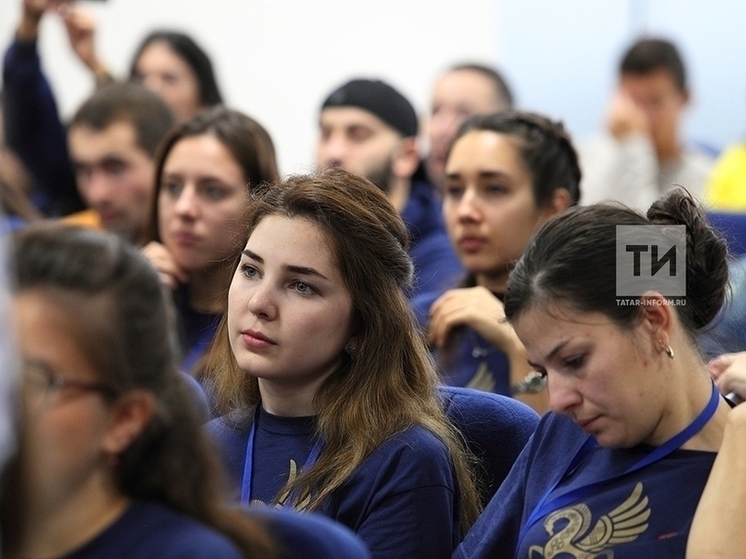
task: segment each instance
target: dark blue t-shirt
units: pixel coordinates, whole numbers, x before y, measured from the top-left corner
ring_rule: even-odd
[[[182,514],[157,503],[133,502],[121,517],[92,540],[62,559],[237,559],[242,559],[242,554],[227,537]]]
[[[715,453],[680,450],[634,473],[616,478],[576,501],[549,511],[527,530],[523,541],[518,541],[523,526],[542,497],[563,475],[587,437],[570,419],[550,413],[543,417],[536,431],[503,484],[452,556],[459,559],[540,559],[572,557],[612,557],[616,559],[659,559],[683,557],[691,520],[715,458]],[[556,487],[554,494],[620,474],[652,449],[643,445],[630,449],[596,449]]]
[[[452,464],[446,446],[428,430],[414,425],[387,441],[366,458],[350,477],[323,505],[320,512],[348,527],[368,546],[374,558],[448,558],[459,539],[461,510]],[[262,496],[277,490],[293,473],[293,466],[303,465],[314,442],[311,426],[313,420],[273,417],[261,410],[253,458],[252,497],[267,501]],[[245,471],[246,451],[250,426],[233,427],[222,418],[208,423],[208,430],[220,449],[234,485],[236,495],[240,495]],[[261,479],[268,480],[269,489],[259,488],[256,482]]]
[[[485,340],[470,328],[462,328],[457,334],[457,344],[453,351],[446,350],[438,351],[437,360],[442,382],[447,386],[467,387],[503,395],[510,396],[510,369],[507,355]]]

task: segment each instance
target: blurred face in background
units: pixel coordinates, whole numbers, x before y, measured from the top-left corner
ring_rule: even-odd
[[[140,55],[135,65],[134,77],[152,90],[161,95],[173,111],[178,121],[185,121],[192,117],[203,107],[199,87],[197,76],[187,62],[171,49],[167,43],[162,41],[154,41],[147,46]]]
[[[243,170],[229,149],[215,136],[211,134],[184,137],[174,145],[164,162],[158,197],[158,223],[161,240],[173,257],[179,267],[186,271],[200,271],[223,265],[223,259],[233,253],[236,241],[235,233],[248,196],[248,190]]]
[[[689,101],[689,94],[679,89],[671,73],[665,69],[660,69],[644,74],[623,74],[620,81],[620,91],[632,101],[645,115],[652,138],[658,152],[667,151],[673,147],[677,147],[680,122],[684,111]]]
[[[370,112],[356,107],[328,107],[322,111],[319,122],[320,132],[316,151],[317,163],[320,168],[337,167],[366,178],[387,192],[393,172],[393,162],[401,149],[402,139],[400,134],[382,120]]]
[[[133,241],[146,222],[153,189],[154,162],[148,153],[138,144],[136,130],[132,122],[120,119],[100,131],[84,125],[77,125],[70,129],[68,139],[71,157],[74,165],[78,189],[86,205],[97,212],[105,229],[116,234],[129,241]]]
[[[491,80],[477,71],[465,69],[449,72],[439,78],[434,87],[429,121],[427,127],[430,150],[427,160],[428,173],[438,189],[442,190],[445,178],[445,167],[448,148],[459,127],[467,117],[477,114],[489,114],[508,108],[501,101]]]

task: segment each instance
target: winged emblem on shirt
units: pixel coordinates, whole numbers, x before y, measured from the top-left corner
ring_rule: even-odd
[[[494,392],[496,382],[493,374],[489,367],[488,363],[485,361],[481,361],[477,370],[471,380],[467,383],[466,387],[488,392]]]
[[[297,464],[294,459],[290,459],[288,474],[288,484],[294,481],[299,476],[299,469]],[[281,509],[285,506],[290,497],[290,491],[287,489],[283,489],[276,499],[275,508]],[[310,502],[310,497],[307,496],[299,502],[301,503],[296,504],[293,508],[297,510],[304,510]],[[265,505],[265,503],[258,499],[253,499],[251,502],[252,505]]]
[[[536,545],[529,547],[529,558],[539,557],[545,559],[552,559],[560,555],[573,557],[577,559],[613,559],[614,555],[613,546],[634,541],[648,528],[648,520],[651,513],[648,503],[648,498],[643,493],[643,484],[638,482],[630,495],[623,503],[607,514],[600,517],[591,529],[592,513],[587,505],[579,504],[556,511],[548,516],[543,524],[550,538],[543,548]],[[557,532],[557,526],[562,526]]]

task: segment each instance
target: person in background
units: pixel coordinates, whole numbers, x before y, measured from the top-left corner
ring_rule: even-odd
[[[97,53],[95,46],[96,25],[90,14],[76,3],[53,0],[22,0],[21,17],[14,40],[6,51],[3,61],[3,88],[2,107],[8,144],[18,155],[33,177],[32,202],[45,215],[55,217],[67,215],[84,209],[86,204],[79,193],[66,139],[66,129],[60,118],[52,87],[42,70],[37,44],[41,20],[47,12],[58,13],[65,26],[72,49],[83,64],[90,69],[98,87],[108,85],[115,80]],[[161,96],[179,120],[186,120],[204,108],[222,103],[222,97],[209,58],[194,40],[184,33],[163,30],[151,32],[138,49],[131,73],[131,79],[142,82]],[[87,219],[85,223],[96,223],[95,219]]]
[[[690,90],[683,58],[675,44],[662,38],[645,37],[632,44],[622,57],[619,69],[619,83],[608,112],[606,130],[595,138],[580,145],[581,165],[583,172],[583,203],[588,204],[607,199],[617,200],[640,210],[645,209],[662,194],[677,186],[683,186],[696,196],[702,197],[713,162],[712,156],[704,151],[689,148],[681,137],[685,110],[690,105]]]
[[[132,83],[112,83],[97,90],[75,113],[68,128],[68,137],[71,161],[74,167],[78,189],[89,210],[63,217],[68,224],[89,226],[115,233],[130,242],[136,243],[138,235],[146,225],[154,186],[153,182],[156,152],[161,142],[175,123],[174,116],[161,97],[141,85]]]
[[[551,217],[578,202],[580,175],[576,154],[570,139],[560,124],[534,113],[504,111],[496,114],[474,116],[466,120],[457,133],[447,159],[443,211],[449,237],[467,273],[458,287],[447,291],[431,306],[429,314],[428,337],[434,347],[444,383],[459,386],[465,386],[517,397],[532,406],[540,413],[546,412],[546,392],[526,360],[525,349],[512,328],[504,319],[503,300],[510,270],[523,253],[533,234]]]
[[[189,401],[189,391],[177,369],[169,324],[171,312],[156,272],[132,245],[115,236],[81,228],[46,223],[25,228],[13,238],[14,285],[13,306],[22,370],[22,414],[17,484],[20,506],[13,509],[20,527],[16,532],[2,534],[7,557],[173,557],[217,559],[274,557],[276,547],[263,526],[226,501],[220,490],[219,465]]]
[[[159,272],[163,282],[173,293],[178,315],[178,326],[183,370],[197,377],[201,376],[201,360],[204,351],[209,345],[224,309],[224,298],[233,270],[231,257],[240,247],[241,216],[252,189],[263,183],[276,181],[279,177],[273,143],[268,133],[258,122],[241,112],[223,107],[215,107],[178,126],[164,139],[155,165],[156,188],[150,190],[150,199],[143,207],[152,209],[147,224],[141,232],[140,245],[144,246],[143,252]]]
[[[319,169],[338,167],[368,179],[384,191],[395,209],[401,214],[412,240],[409,253],[415,266],[415,282],[409,294],[410,302],[419,320],[424,323],[430,304],[463,272],[445,233],[438,199],[431,186],[421,177],[415,175],[419,165],[419,155],[416,142],[418,123],[414,108],[404,96],[389,84],[379,80],[365,79],[354,79],[335,89],[323,102],[319,118],[319,136],[316,151],[316,159]]]
[[[209,57],[193,38],[183,32],[171,30],[156,30],[147,35],[136,50],[130,70],[130,79],[140,82],[163,97],[180,122],[188,120],[204,109],[223,104],[223,98],[218,85],[212,63]]]
[[[618,559],[648,557],[683,558],[692,517],[720,446],[730,407],[709,377],[696,343],[696,334],[714,318],[724,299],[727,280],[727,249],[723,240],[706,224],[703,208],[686,191],[676,189],[652,205],[645,216],[621,205],[605,204],[572,208],[552,218],[535,236],[511,274],[505,297],[505,313],[526,349],[530,365],[547,378],[550,407],[513,469],[453,556],[457,559],[571,556],[612,556]],[[633,263],[617,265],[617,228],[621,225],[635,227],[641,244],[684,241],[670,235],[684,225],[687,246],[684,305],[678,298],[668,298],[642,275],[633,295],[617,296],[617,273],[628,279],[635,275]]]
[[[244,503],[255,502],[321,512],[351,529],[367,544],[373,557],[447,558],[480,509],[468,457],[438,398],[437,377],[405,295],[413,274],[406,227],[380,189],[367,180],[338,168],[315,175],[299,175],[257,192],[243,220],[246,240],[228,292],[228,310],[208,359],[217,387],[218,417],[209,426],[227,465],[234,487]]]
[[[55,10],[59,3],[51,0],[21,0],[21,17],[13,40],[5,52],[3,59],[3,85],[2,104],[4,135],[8,146],[24,164],[32,179],[32,188],[29,195],[36,208],[46,216],[57,217],[85,209],[85,205],[76,188],[74,175],[68,151],[65,129],[60,119],[52,88],[42,70],[37,47],[40,25],[45,12]]]
[[[472,62],[462,62],[452,66],[439,77],[433,86],[429,117],[426,123],[426,127],[429,151],[423,162],[426,168],[428,180],[441,197],[444,191],[446,158],[450,144],[463,121],[470,116],[477,114],[489,114],[513,108],[514,104],[513,94],[504,77],[494,67]]]
[[[746,213],[746,140],[742,140],[729,146],[718,156],[708,180],[704,195],[704,202],[710,210],[719,212],[738,213]]]

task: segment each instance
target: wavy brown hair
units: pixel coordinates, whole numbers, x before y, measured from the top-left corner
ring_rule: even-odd
[[[413,278],[413,265],[407,252],[409,239],[406,227],[383,193],[368,180],[339,169],[332,169],[313,175],[299,175],[257,191],[245,214],[246,239],[265,217],[275,215],[310,220],[326,233],[352,300],[352,333],[359,340],[354,357],[342,351],[336,368],[315,393],[314,406],[318,410],[317,435],[324,440],[324,448],[316,463],[279,492],[293,495],[295,506],[307,500],[309,509],[316,508],[349,478],[356,468],[377,448],[387,440],[413,425],[420,425],[438,437],[450,450],[462,501],[462,529],[466,531],[479,513],[479,500],[472,474],[472,461],[459,436],[446,417],[437,395],[438,378],[422,335],[418,329],[405,293]],[[257,379],[240,369],[231,351],[225,318],[208,359],[210,376],[215,385],[218,411],[235,420],[249,420],[260,399]]]

